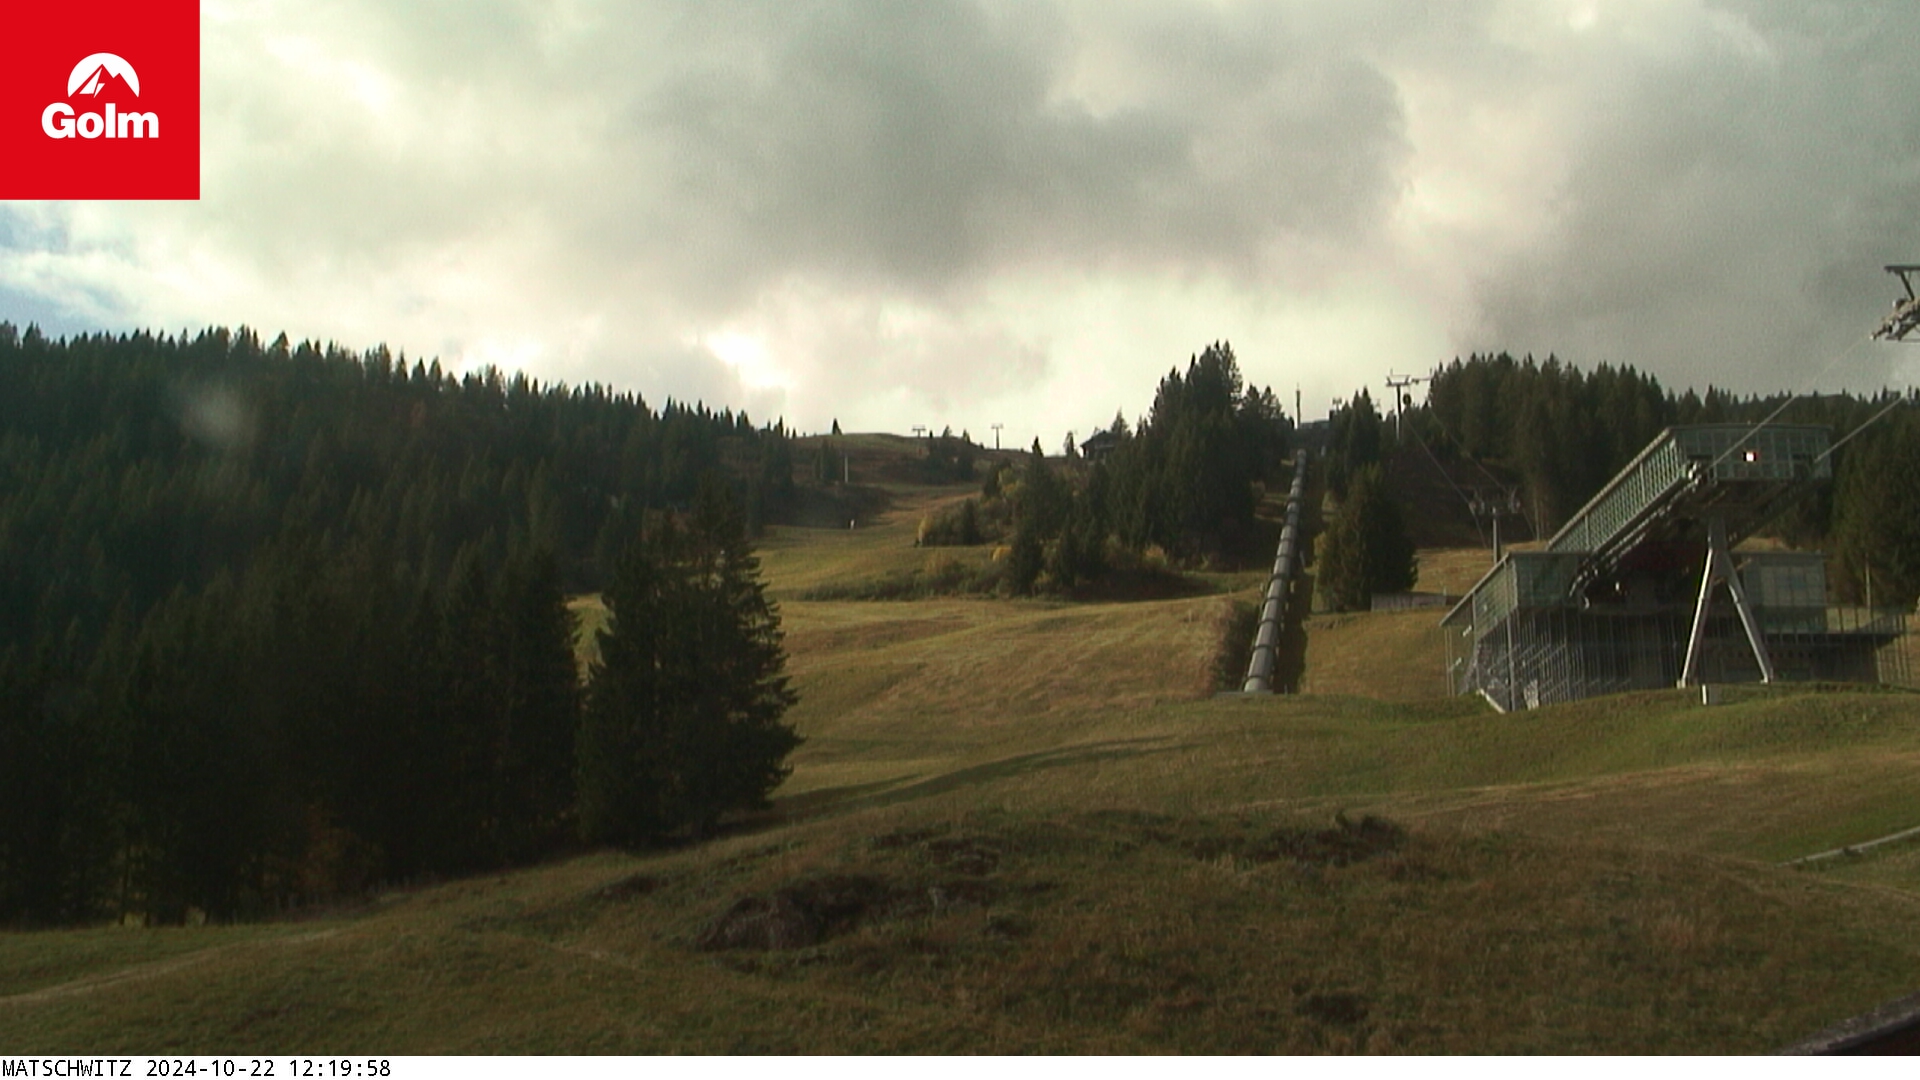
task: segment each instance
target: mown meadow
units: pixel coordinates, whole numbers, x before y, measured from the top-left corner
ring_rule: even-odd
[[[1766,1052],[1920,986],[1920,843],[1798,867],[1787,860],[1920,824],[1920,695],[1853,688],[1750,689],[1713,708],[1675,690],[1504,715],[1439,695],[1427,613],[1340,616],[1309,623],[1304,695],[1217,698],[1211,673],[1233,602],[1259,589],[1258,575],[1210,574],[1185,594],[1096,602],[939,596],[909,601],[807,599],[939,559],[990,560],[986,549],[915,549],[916,522],[962,489],[899,486],[888,512],[850,528],[774,527],[759,552],[784,622],[803,744],[771,810],[706,843],[650,852],[590,851],[528,869],[422,885],[277,922],[159,929],[101,928],[0,934],[0,1044],[19,1052],[601,1053],[1268,1052],[1499,1053]],[[597,604],[583,597],[572,608],[589,625]]]

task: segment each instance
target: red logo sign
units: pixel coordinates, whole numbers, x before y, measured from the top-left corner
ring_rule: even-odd
[[[0,65],[0,199],[198,199],[200,153],[199,9],[197,0],[92,0],[76,4],[43,1],[7,11],[9,55]]]

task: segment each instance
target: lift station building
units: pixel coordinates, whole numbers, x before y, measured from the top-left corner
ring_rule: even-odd
[[[1816,426],[1714,424],[1665,429],[1538,551],[1508,552],[1442,620],[1451,691],[1481,695],[1503,712],[1621,691],[1713,683],[1796,681],[1906,682],[1905,613],[1834,604],[1829,598],[1824,558],[1818,553],[1733,551],[1816,483],[1831,479],[1830,431]]]

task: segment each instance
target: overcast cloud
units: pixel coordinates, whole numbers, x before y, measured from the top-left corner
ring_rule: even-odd
[[[1899,346],[1861,343],[1895,295],[1882,263],[1920,260],[1920,73],[1910,60],[1920,5],[1656,0],[1203,3],[950,0],[899,2],[249,2],[204,3],[203,199],[197,203],[0,203],[0,317],[59,331],[242,324],[364,347],[380,342],[460,368],[489,364],[784,416],[802,429],[943,426],[1047,440],[1144,409],[1156,377],[1213,339],[1231,339],[1249,376],[1323,413],[1329,398],[1472,350],[1503,349],[1643,367],[1675,385],[1712,383],[1744,391],[1904,385],[1920,368]]]

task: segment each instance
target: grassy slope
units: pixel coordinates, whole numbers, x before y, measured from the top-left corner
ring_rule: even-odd
[[[764,552],[784,609],[805,744],[774,814],[733,838],[649,857],[602,853],[536,869],[392,895],[358,912],[264,927],[0,935],[0,1045],[28,1052],[64,1050],[485,1051],[1367,1050],[1416,1051],[1765,1050],[1920,985],[1920,844],[1817,870],[1780,870],[1775,861],[1920,823],[1920,696],[1866,693],[1759,693],[1707,710],[1680,693],[1655,693],[1498,717],[1467,701],[1421,700],[1418,687],[1367,679],[1363,662],[1416,640],[1413,616],[1361,616],[1309,638],[1309,683],[1356,692],[1263,700],[1204,697],[1204,677],[1225,602],[1220,596],[1099,606],[1041,602],[805,603],[791,598],[809,586],[920,565],[909,539],[924,502],[953,493],[903,492],[888,519],[854,532],[786,530]],[[693,941],[739,899],[785,889],[838,890],[867,906],[832,938],[800,949],[698,952]],[[1349,864],[1303,841],[1339,810],[1400,821],[1409,835]]]

